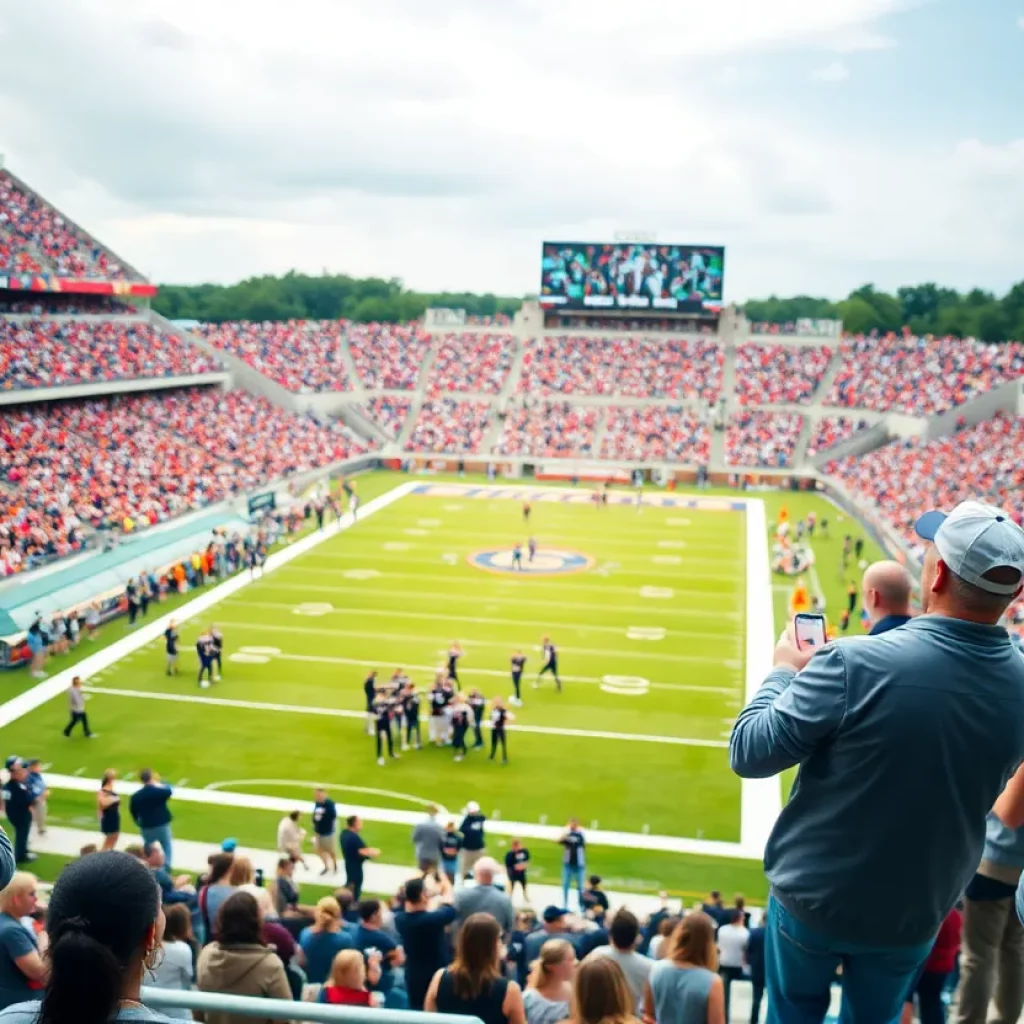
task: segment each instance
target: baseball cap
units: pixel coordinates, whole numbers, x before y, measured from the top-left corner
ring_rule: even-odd
[[[237,840],[233,838],[227,838],[222,841],[221,846],[222,851],[226,853],[231,853],[235,851],[237,847]]]
[[[480,812],[480,808],[479,804],[475,801],[470,801],[467,805],[467,813],[475,814]]]
[[[24,763],[18,755],[10,755],[5,762],[5,768],[9,770],[20,766],[24,767]]]
[[[1004,596],[1014,595],[1024,579],[1024,532],[1003,509],[975,501],[966,501],[959,504],[948,514],[935,510],[924,513],[915,523],[917,536],[934,543],[941,558],[953,573],[987,593]],[[1013,582],[996,582],[985,577],[996,568],[1015,569],[1016,577]]]
[[[550,905],[543,912],[543,921],[546,923],[553,923],[568,915],[569,910]]]

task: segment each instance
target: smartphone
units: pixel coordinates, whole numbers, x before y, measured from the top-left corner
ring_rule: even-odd
[[[794,633],[798,650],[804,650],[822,647],[827,642],[825,621],[825,617],[820,614],[799,613],[794,616]]]

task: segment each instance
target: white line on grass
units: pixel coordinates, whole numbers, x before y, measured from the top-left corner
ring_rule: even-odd
[[[250,701],[183,694],[171,694],[88,686],[88,692],[117,697],[205,705],[225,708],[334,717],[365,721],[366,712],[321,707]],[[719,740],[661,736],[529,725],[516,724],[508,727],[515,732],[553,736],[590,739],[613,740],[631,742],[726,749],[729,745]],[[483,722],[483,728],[490,728],[489,723]]]
[[[334,606],[326,613],[343,615],[350,619],[356,615],[376,616],[391,619],[407,619],[483,625],[499,625],[505,627],[530,627],[538,630],[591,632],[609,634],[620,638],[626,636],[627,629],[623,627],[551,621],[465,616],[401,610],[396,608],[375,609],[354,605],[350,606]],[[296,604],[253,600],[247,597],[227,599],[224,604],[250,608],[257,607],[292,611],[296,608]],[[662,631],[666,636],[697,640],[710,636],[735,638],[735,629],[728,629],[724,633],[704,628],[700,632],[666,629]],[[598,611],[598,607],[590,606],[590,612]]]

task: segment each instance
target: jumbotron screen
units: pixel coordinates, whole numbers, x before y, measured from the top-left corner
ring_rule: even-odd
[[[653,310],[697,313],[721,307],[723,293],[724,247],[645,243],[608,243],[544,242],[542,249],[542,278],[540,300],[542,306],[586,310],[600,309]]]

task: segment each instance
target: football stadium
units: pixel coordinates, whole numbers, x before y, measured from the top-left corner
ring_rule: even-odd
[[[881,561],[916,589],[900,621],[935,609],[934,547],[955,575],[951,556],[914,531],[919,513],[972,501],[999,507],[998,529],[1024,520],[1024,342],[914,329],[854,331],[834,316],[762,321],[726,299],[727,248],[638,238],[591,242],[538,240],[537,292],[504,313],[425,303],[407,318],[243,318],[164,315],[160,288],[6,166],[0,172],[0,664],[6,818],[19,866],[49,885],[96,847],[118,846],[150,859],[152,839],[133,797],[170,784],[175,874],[169,892],[200,920],[211,854],[231,856],[268,878],[298,867],[305,927],[318,900],[354,884],[350,869],[317,857],[324,793],[370,848],[361,893],[389,901],[426,860],[411,837],[425,819],[456,827],[481,814],[498,887],[514,889],[515,851],[528,847],[529,884],[514,901],[553,922],[575,907],[581,936],[604,926],[576,882],[595,873],[614,906],[633,906],[652,940],[660,923],[701,905],[719,926],[757,925],[770,898],[765,853],[801,770],[811,786],[834,767],[830,742],[859,712],[844,681],[842,712],[805,753],[746,770],[738,720],[780,665],[776,645],[798,615],[823,616],[827,640],[866,636],[884,616],[865,570]],[[1024,603],[1009,581],[989,629],[1022,645]],[[751,961],[730,965],[720,938],[723,978],[751,980]],[[279,828],[293,811],[304,832],[288,846]]]

